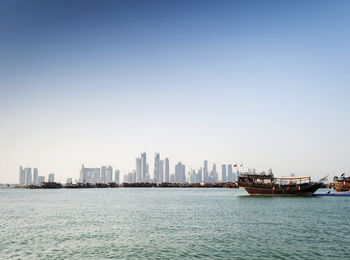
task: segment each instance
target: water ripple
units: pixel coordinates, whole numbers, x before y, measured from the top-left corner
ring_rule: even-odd
[[[142,258],[161,259],[325,259],[333,258],[340,259],[350,259],[349,218],[349,198],[257,198],[242,196],[245,191],[224,189],[101,189],[79,190],[0,190],[0,259],[113,259],[117,258],[138,259]]]

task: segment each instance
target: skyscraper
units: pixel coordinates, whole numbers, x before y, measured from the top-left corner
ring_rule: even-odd
[[[48,176],[48,182],[54,182],[54,174],[52,173],[51,172]]]
[[[173,173],[174,174],[170,174],[170,181],[171,183],[175,183],[175,174]]]
[[[198,171],[198,179],[200,183],[203,182],[203,169],[201,166],[200,169]]]
[[[108,165],[110,166],[101,166],[101,177],[99,181],[95,180],[93,181],[95,182],[108,183],[113,181],[113,170],[112,166]],[[94,175],[99,175],[99,171],[94,170],[97,168],[92,168],[88,171],[92,170],[94,173]]]
[[[85,168],[83,164],[82,167],[80,171],[80,182],[91,183],[97,183],[101,182],[101,177],[100,173],[101,169],[99,168]],[[104,171],[105,171],[106,174],[106,168]]]
[[[228,181],[231,182],[235,179],[233,179],[232,164],[230,164],[227,166],[228,170]]]
[[[226,164],[223,164],[222,167],[222,182],[226,182],[227,180],[226,173],[227,175],[226,170]]]
[[[208,161],[206,160],[204,160],[204,164],[203,173],[204,183],[205,183],[209,182],[208,169]]]
[[[45,177],[43,176],[38,176],[38,185],[39,185],[44,182],[45,182]]]
[[[39,169],[35,168],[33,170],[33,183],[34,185],[38,185],[38,170]]]
[[[89,177],[88,179],[89,181],[87,182],[95,183],[99,183],[101,182],[100,169],[101,168],[85,168],[85,169],[87,172],[91,172],[90,176],[91,175],[92,175],[92,179],[91,181]]]
[[[137,183],[141,183],[142,181],[142,158],[136,158],[136,181]]]
[[[149,182],[150,182],[151,179],[149,169],[149,165],[147,162],[146,167],[146,180],[144,181]]]
[[[186,182],[185,165],[183,165],[180,161],[175,167],[175,182],[178,183],[184,183]]]
[[[25,185],[31,185],[32,183],[32,173],[31,168],[26,168],[24,169],[25,173]]]
[[[106,179],[107,183],[111,183],[113,180],[113,170],[112,166],[109,165],[107,168],[106,175]]]
[[[216,169],[216,165],[214,162],[212,170],[210,174],[210,182],[214,182],[214,183],[218,181],[218,175]]]
[[[21,167],[23,166],[20,166],[19,173],[19,185],[25,185],[25,172],[23,168]]]
[[[146,182],[148,181],[147,176],[148,173],[147,158],[145,151],[144,153],[141,153],[141,161],[142,159],[141,167],[142,165],[141,172],[141,182]]]
[[[136,171],[134,170],[131,172],[127,174],[129,175],[124,175],[124,183],[135,183],[136,181]]]
[[[165,182],[164,181],[164,160],[160,160],[159,165],[159,178],[158,182],[161,183]]]
[[[118,184],[119,184],[120,180],[119,181],[120,176],[120,172],[117,168],[115,171],[115,183]]]
[[[167,158],[165,158],[165,179],[164,181],[168,183],[170,182],[169,169],[169,159]]]
[[[135,183],[136,181],[136,170],[133,170],[132,173],[131,183]]]
[[[101,169],[101,183],[107,183],[107,168],[106,166],[102,166]]]
[[[154,170],[154,182],[158,183],[159,181],[159,167],[160,159],[160,155],[159,153],[155,153]]]

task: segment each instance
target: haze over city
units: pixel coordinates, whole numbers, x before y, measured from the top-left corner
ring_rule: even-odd
[[[19,166],[38,168],[41,176],[53,173],[59,182],[69,177],[78,178],[82,163],[87,167],[113,166],[122,176],[135,169],[135,159],[142,152],[147,152],[152,173],[155,151],[170,159],[170,173],[174,172],[175,164],[180,161],[190,168],[199,169],[207,159],[211,165],[242,163],[247,167],[266,171],[271,167],[277,176],[293,174],[310,176],[317,179],[327,174],[334,175],[344,172],[350,173],[350,142],[349,133],[350,93],[349,54],[350,1],[288,1],[199,1],[140,1],[0,1],[0,183],[17,183]]]

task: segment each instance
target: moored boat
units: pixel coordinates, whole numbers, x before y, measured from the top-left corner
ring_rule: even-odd
[[[316,190],[320,188],[324,185],[322,181],[316,182],[311,182],[311,178],[309,176],[293,177],[289,177],[275,178],[272,173],[270,174],[242,174],[238,176],[238,184],[240,187],[244,187],[247,192],[251,195],[266,196],[311,196]]]
[[[61,183],[55,182],[42,182],[39,187],[39,188],[46,189],[59,189],[63,187]]]
[[[334,183],[334,189],[338,192],[345,192],[350,191],[350,177],[345,177],[345,173],[343,173],[339,179],[336,175],[333,179]]]

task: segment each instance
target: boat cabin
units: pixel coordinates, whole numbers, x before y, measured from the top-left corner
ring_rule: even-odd
[[[273,174],[243,174],[245,175],[240,175],[238,178],[238,182],[245,183],[266,184],[288,185],[293,185],[298,184],[308,183],[312,182],[310,176],[287,177],[275,178],[274,178]]]

